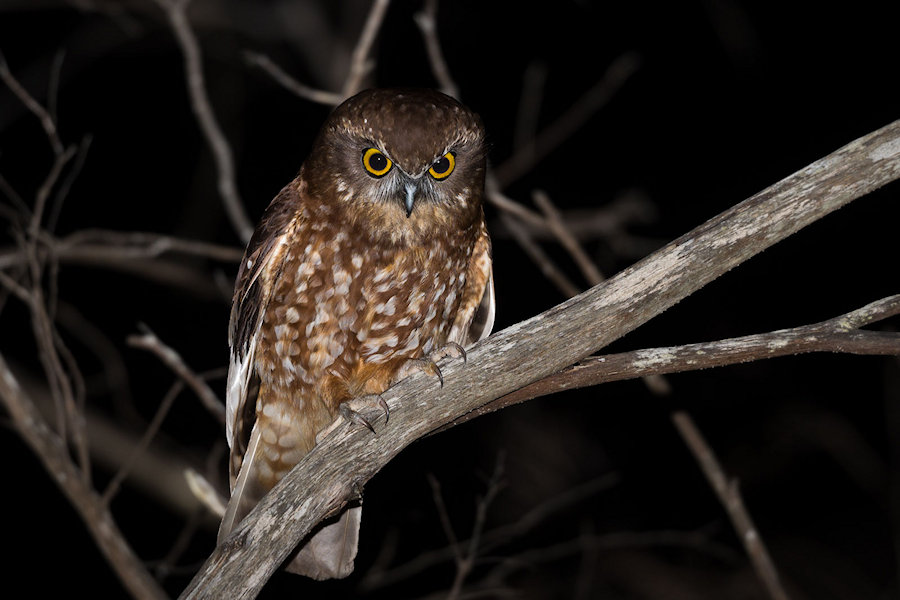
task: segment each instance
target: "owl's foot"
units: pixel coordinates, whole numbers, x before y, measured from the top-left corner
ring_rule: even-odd
[[[464,364],[467,360],[467,356],[466,352],[462,346],[454,342],[449,342],[441,348],[433,352],[429,357],[435,362],[447,357],[462,358]]]
[[[395,383],[417,372],[423,372],[428,375],[437,377],[442,388],[444,383],[442,373],[436,362],[450,356],[457,358],[462,358],[464,362],[467,360],[466,352],[460,345],[454,342],[450,342],[441,348],[422,358],[410,359],[399,369],[392,382]]]
[[[341,424],[345,420],[358,425],[365,427],[374,434],[375,430],[370,421],[362,414],[364,410],[379,409],[384,412],[385,418],[385,424],[387,424],[389,418],[390,412],[388,405],[382,396],[377,394],[372,394],[351,399],[339,405],[339,412],[342,418],[337,419],[324,429],[317,434],[316,439],[317,444]]]

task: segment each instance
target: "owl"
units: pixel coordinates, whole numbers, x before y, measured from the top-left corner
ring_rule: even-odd
[[[218,535],[221,542],[268,490],[314,447],[319,433],[353,412],[351,400],[377,397],[394,383],[416,369],[439,374],[433,360],[488,336],[494,321],[494,298],[490,241],[483,214],[486,150],[484,130],[477,115],[452,98],[432,90],[367,90],[345,101],[328,117],[297,177],[274,198],[251,239],[238,272],[229,327],[230,362],[227,383],[227,438],[230,448],[231,497]],[[291,571],[317,579],[346,577],[353,570],[362,508],[355,505],[311,533],[287,567]]]

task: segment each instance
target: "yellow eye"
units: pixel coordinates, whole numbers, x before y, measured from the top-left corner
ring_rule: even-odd
[[[455,167],[455,157],[452,152],[448,152],[436,161],[432,165],[428,172],[434,179],[439,180],[445,179],[447,177],[452,173]]]
[[[382,152],[375,148],[369,148],[363,153],[362,160],[364,167],[369,174],[375,177],[381,177],[387,174],[390,170],[392,166],[392,161],[385,156]]]

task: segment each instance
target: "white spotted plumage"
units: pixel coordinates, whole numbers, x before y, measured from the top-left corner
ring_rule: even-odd
[[[227,434],[232,450],[231,469],[233,492],[219,535],[223,538],[270,487],[315,445],[316,436],[337,417],[340,404],[356,397],[383,392],[409,364],[451,343],[466,346],[488,334],[493,324],[494,301],[489,240],[481,207],[485,164],[484,134],[476,115],[437,92],[395,92],[369,91],[350,100],[333,112],[296,180],[283,189],[264,215],[239,270],[229,338],[232,352],[228,381]],[[360,516],[358,507],[345,512],[339,522],[322,528],[299,553],[290,568],[314,578],[341,577],[352,571]],[[374,143],[394,167],[374,178],[366,172],[360,156]],[[426,175],[437,160],[452,152],[456,169],[447,178]]]

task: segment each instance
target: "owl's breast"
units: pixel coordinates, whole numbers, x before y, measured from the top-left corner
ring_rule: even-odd
[[[362,392],[381,391],[395,370],[409,358],[416,358],[443,346],[446,342],[463,294],[467,265],[471,249],[467,244],[448,239],[435,239],[426,246],[408,247],[366,247],[345,232],[309,231],[303,240],[289,245],[279,273],[273,275],[273,295],[264,315],[260,333],[262,337],[257,356],[258,371],[263,382],[273,386],[341,401]]]

